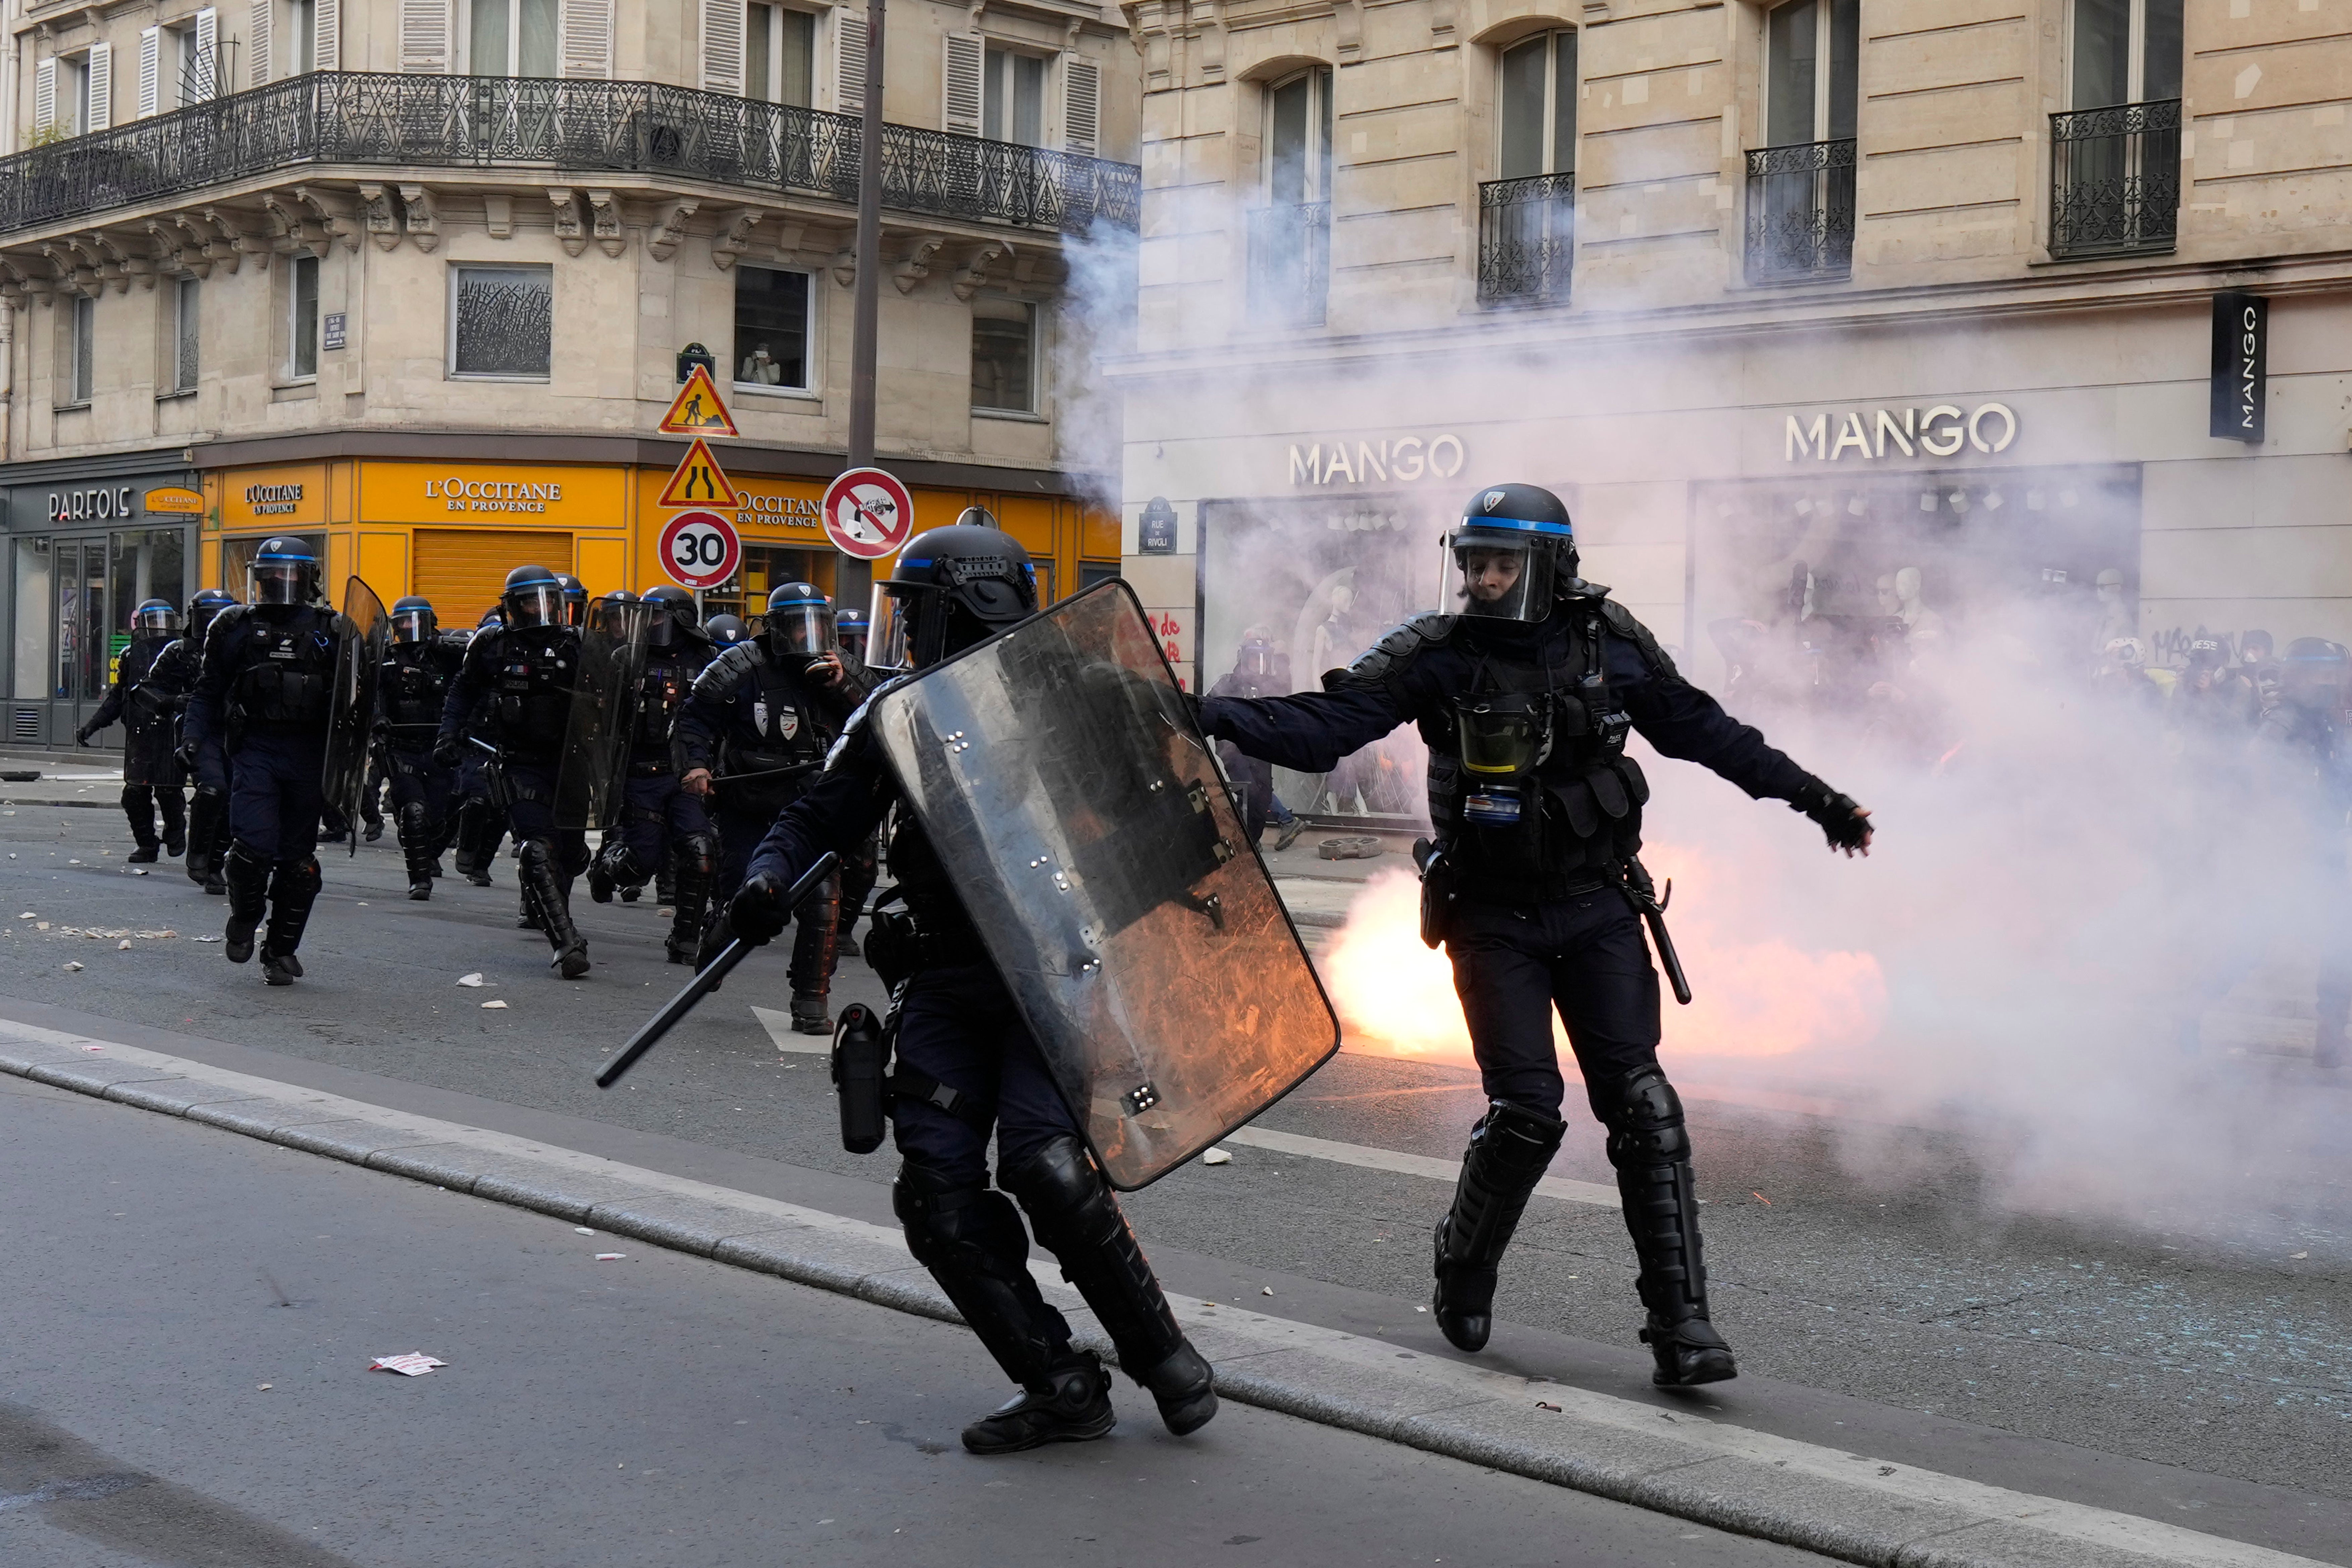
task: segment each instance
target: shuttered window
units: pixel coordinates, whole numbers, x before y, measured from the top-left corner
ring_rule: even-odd
[[[84,127],[88,132],[110,129],[112,98],[111,62],[112,46],[109,43],[94,43],[88,52],[86,67],[87,108]]]
[[[400,70],[409,73],[447,74],[450,70],[453,26],[450,0],[399,0]]]
[[[950,132],[973,136],[981,135],[982,113],[982,74],[985,50],[982,37],[969,34],[949,34],[943,39],[943,128]]]
[[[141,32],[136,115],[142,119],[159,113],[160,102],[162,45],[162,28],[151,26]]]
[[[197,11],[193,34],[193,49],[183,78],[182,97],[183,103],[206,102],[219,97],[227,89],[219,69],[217,8],[211,6]]]
[[[1097,64],[1066,53],[1060,59],[1063,92],[1063,144],[1066,151],[1088,156],[1097,155],[1099,139],[1100,68]]]
[[[34,119],[36,132],[47,130],[57,122],[57,98],[58,61],[54,57],[40,60],[37,65],[34,97]]]
[[[700,84],[705,89],[740,96],[743,93],[746,10],[744,0],[701,0],[701,38],[702,57]]]
[[[432,600],[441,622],[448,626],[470,626],[497,603],[509,573],[520,564],[534,563],[554,572],[570,572],[573,556],[572,536],[567,532],[419,528],[415,531],[415,563],[413,593]]]
[[[314,0],[314,40],[312,68],[324,71],[334,71],[340,69],[340,22],[341,0]]]
[[[835,45],[835,110],[854,115],[863,111],[868,47],[867,32],[868,23],[866,13],[837,8],[829,15]]]
[[[611,76],[614,16],[613,0],[563,0],[561,8],[561,73],[568,79],[604,79]]]
[[[247,45],[247,79],[249,85],[259,87],[271,79],[272,26],[275,0],[251,0]]]

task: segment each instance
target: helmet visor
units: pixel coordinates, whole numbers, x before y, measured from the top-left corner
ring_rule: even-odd
[[[913,668],[912,626],[913,594],[892,594],[885,584],[875,585],[869,616],[869,631],[865,660],[868,669],[898,671]]]
[[[1557,540],[1538,534],[1516,535],[1465,531],[1454,535],[1452,543],[1458,579],[1454,586],[1462,616],[1539,623],[1549,615],[1554,598]]]
[[[509,624],[517,626],[531,626],[566,624],[565,596],[560,584],[548,582],[530,584],[509,589],[505,593],[504,601]]]
[[[165,605],[142,607],[134,616],[134,631],[139,634],[169,636],[177,634],[180,617],[175,610]]]
[[[1246,680],[1262,681],[1271,679],[1275,672],[1273,650],[1263,643],[1252,643],[1242,646],[1235,666],[1235,674]]]
[[[428,640],[434,630],[432,611],[422,607],[394,611],[390,618],[391,633],[394,643],[400,644],[416,644]]]
[[[835,650],[837,644],[833,616],[828,606],[819,601],[787,605],[768,610],[762,627],[776,653],[817,657]]]
[[[257,559],[248,570],[248,602],[257,605],[299,605],[307,603],[310,597],[309,584],[312,563],[299,561]]]

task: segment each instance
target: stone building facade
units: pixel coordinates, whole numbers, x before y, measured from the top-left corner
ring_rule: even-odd
[[[856,600],[865,574],[825,545],[814,504],[845,445],[858,122],[866,78],[864,10],[810,0],[258,0],[229,6],[15,4],[5,86],[10,156],[0,163],[0,281],[8,396],[0,474],[13,542],[5,621],[10,740],[55,742],[88,714],[137,598],[219,583],[241,593],[244,560],[268,532],[308,532],[326,547],[333,584],[356,572],[384,597],[427,593],[449,620],[473,621],[519,561],[577,571],[596,590],[661,582],[659,493],[686,445],[655,431],[693,358],[707,354],[741,434],[720,455],[743,493],[744,568],[705,607],[755,610],[769,584],[803,576]],[[1072,247],[1134,228],[1139,60],[1118,14],[1065,0],[902,1],[887,12],[879,454],[914,489],[919,527],[987,503],[1034,549],[1056,593],[1117,569],[1110,452],[1066,414],[1085,348],[1071,309]]]

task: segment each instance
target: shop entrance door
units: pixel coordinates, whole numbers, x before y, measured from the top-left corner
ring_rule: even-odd
[[[184,530],[132,530],[73,537],[37,536],[16,541],[16,623],[13,695],[8,738],[13,742],[69,748],[79,727],[95,715],[113,678],[115,660],[128,645],[131,616],[137,605],[152,596],[184,607],[186,591]],[[100,743],[119,746],[123,736],[118,724],[100,738]]]

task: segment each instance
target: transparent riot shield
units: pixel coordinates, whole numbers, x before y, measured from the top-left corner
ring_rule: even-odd
[[[1328,1058],[1339,1046],[1338,1019],[1233,805],[1141,608],[1125,584],[1113,580],[1083,594],[878,695],[868,718],[891,765],[1111,1183],[1123,1191],[1145,1186],[1261,1112]]]
[[[590,606],[582,630],[578,673],[572,698],[565,745],[558,770],[554,816],[557,828],[603,830],[618,820],[635,723],[651,607],[630,596],[599,598]]]
[[[349,577],[337,629],[340,634],[322,783],[323,798],[351,824],[351,853],[355,856],[362,796],[368,773],[372,731],[376,710],[379,671],[389,638],[389,618],[383,602],[361,578]]]

